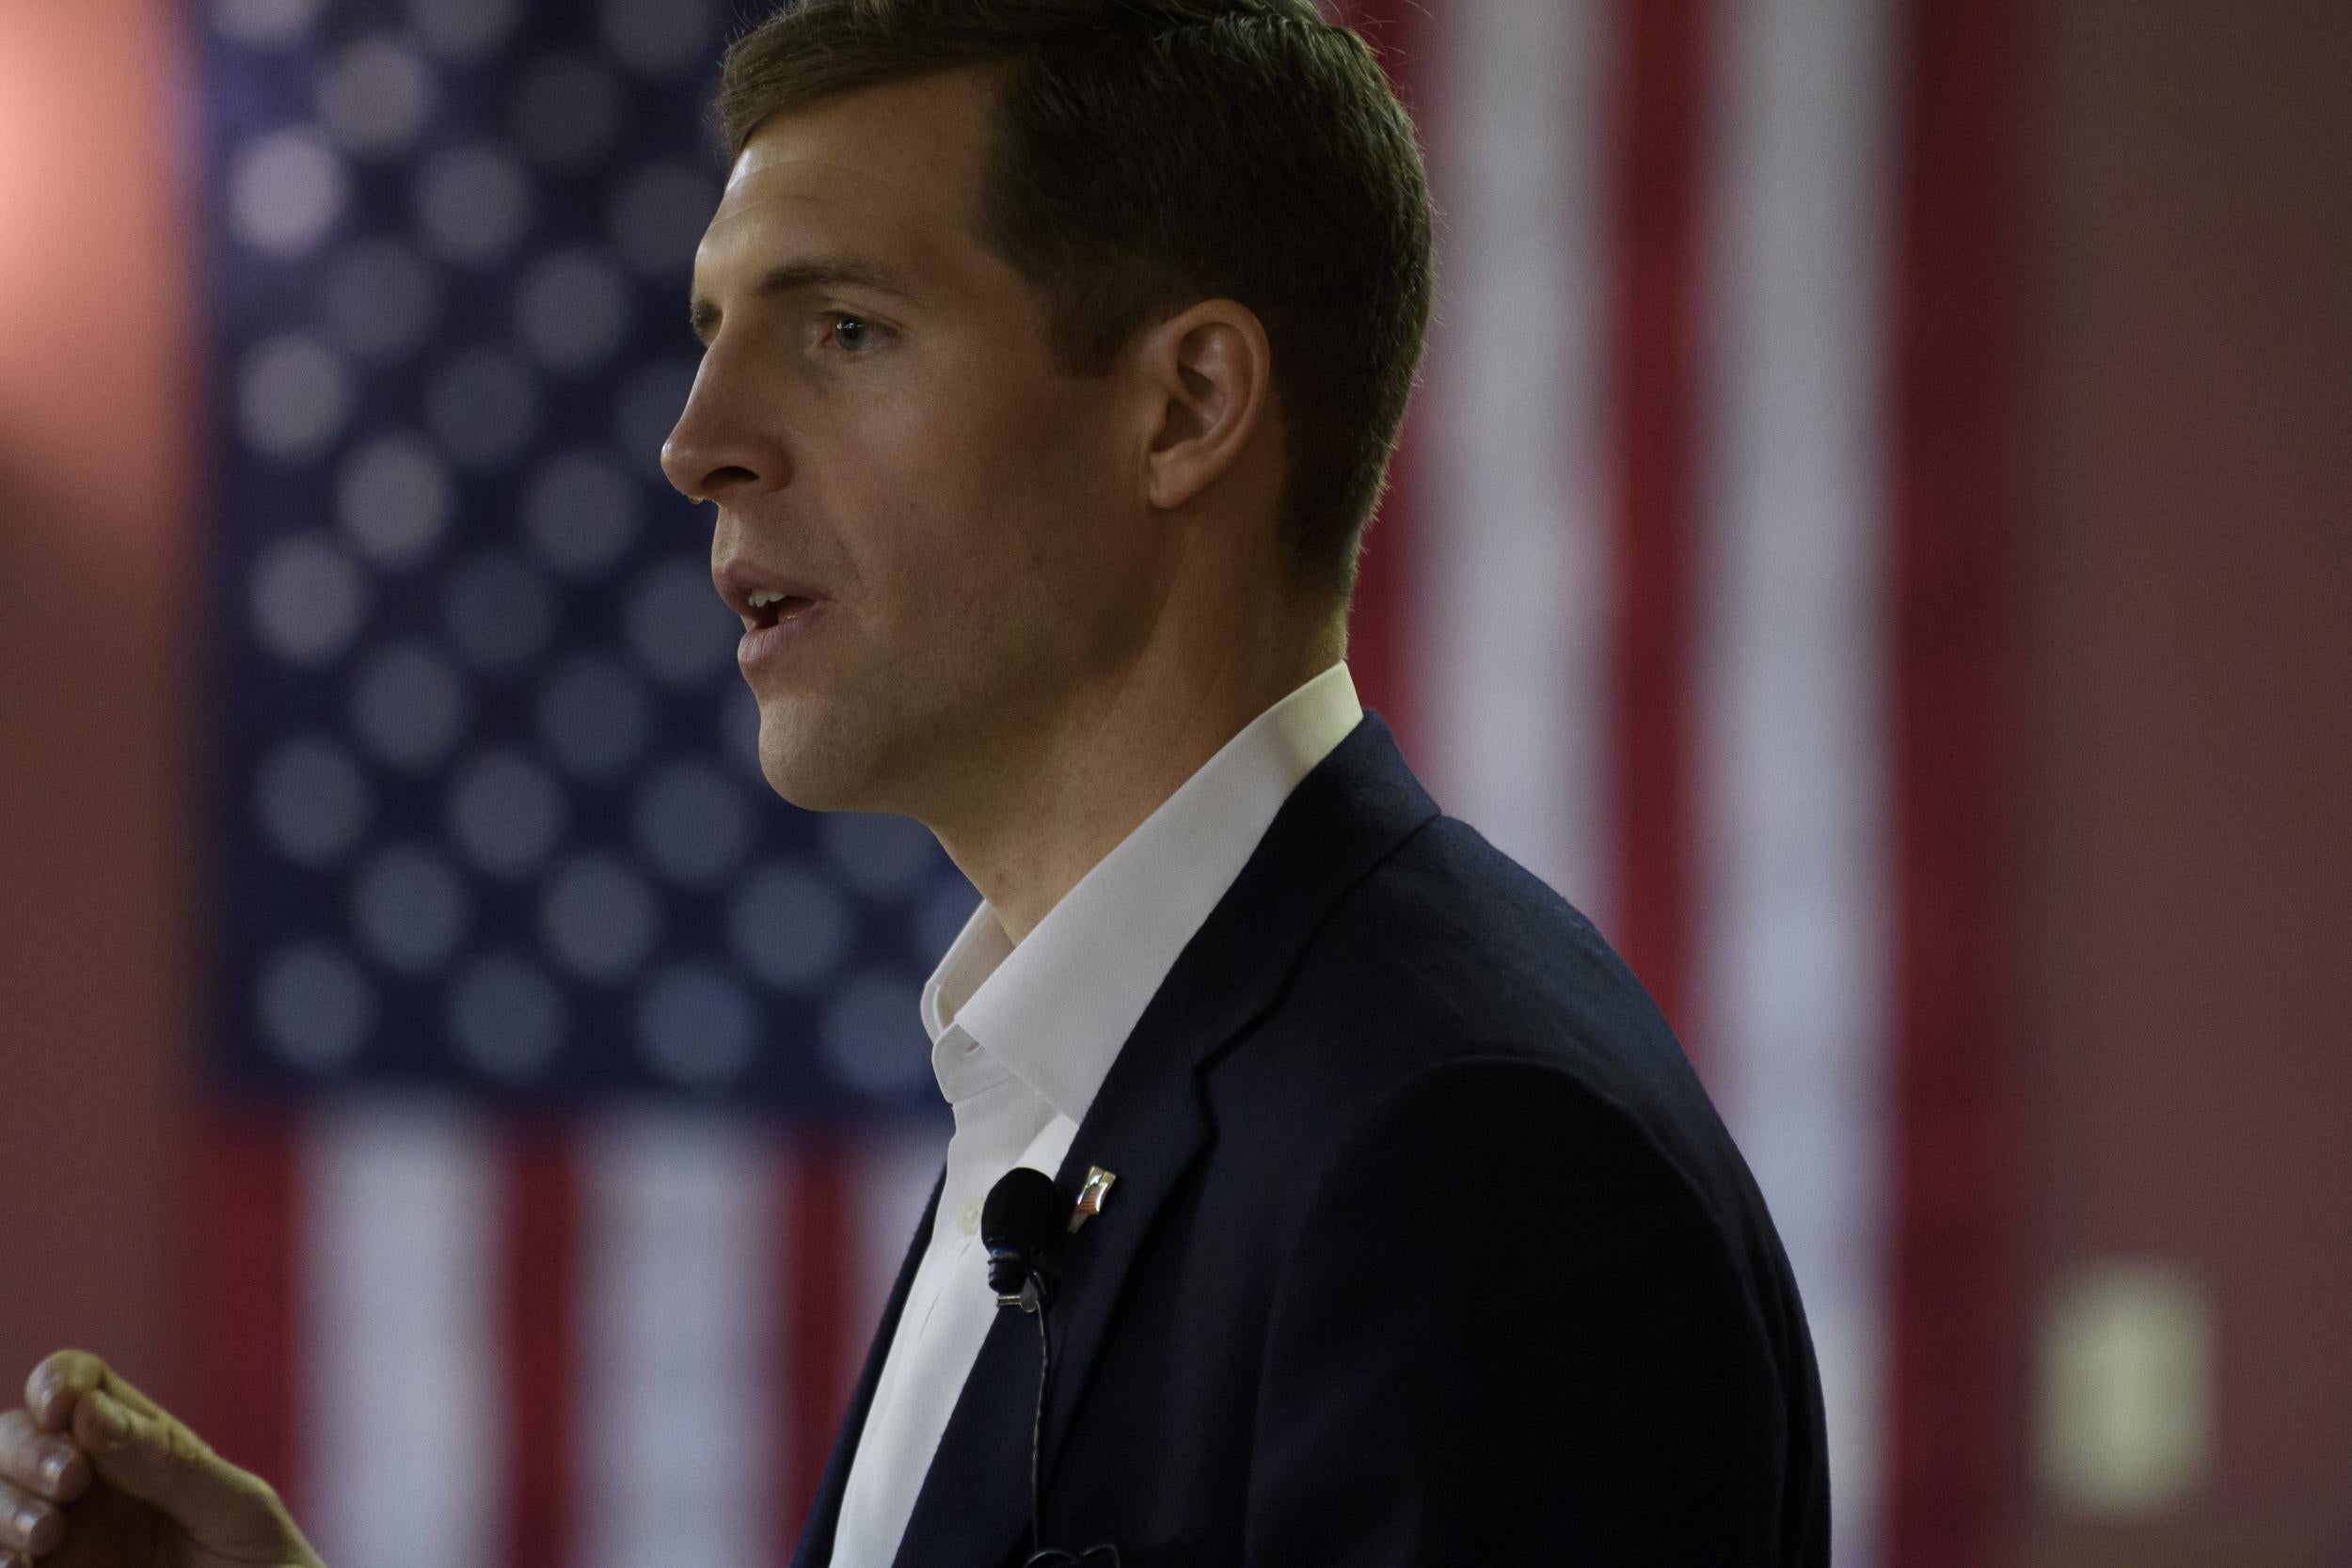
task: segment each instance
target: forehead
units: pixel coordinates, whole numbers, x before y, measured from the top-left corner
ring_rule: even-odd
[[[740,257],[765,266],[778,246],[803,243],[826,248],[852,247],[886,253],[895,263],[916,269],[944,267],[973,248],[977,176],[992,96],[986,75],[961,71],[865,88],[772,118],[758,128],[739,155],[698,255],[698,270]]]

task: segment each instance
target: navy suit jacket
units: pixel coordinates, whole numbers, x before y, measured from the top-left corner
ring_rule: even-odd
[[[1803,1309],[1785,1253],[1749,1171],[1650,997],[1581,914],[1424,794],[1376,714],[1368,716],[1291,795],[1233,885],[1183,953],[1118,1055],[1057,1177],[1073,1200],[1090,1164],[1118,1176],[1099,1215],[1061,1240],[1042,1464],[1042,1541],[1075,1553],[1109,1542],[1125,1568],[1492,1568],[1526,1564],[1821,1568],[1828,1560],[1828,1478],[1821,1391]],[[918,1496],[894,1568],[1006,1568],[1028,1555],[1030,1444],[1041,1352],[1035,1319],[1007,1307],[987,1335]],[[793,1563],[829,1563],[845,1476],[938,1201],[936,1188],[884,1313]]]

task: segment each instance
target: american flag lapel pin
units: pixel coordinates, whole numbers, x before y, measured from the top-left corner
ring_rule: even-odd
[[[1099,1213],[1116,1179],[1115,1174],[1098,1165],[1091,1165],[1089,1170],[1068,1225],[1068,1231],[1075,1233],[1088,1218]]]

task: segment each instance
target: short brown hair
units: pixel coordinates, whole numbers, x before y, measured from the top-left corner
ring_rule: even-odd
[[[1202,298],[1232,297],[1260,315],[1274,355],[1274,387],[1286,443],[1280,526],[1291,562],[1345,594],[1352,589],[1361,530],[1376,506],[1420,355],[1432,291],[1431,220],[1422,162],[1411,123],[1361,36],[1323,20],[1309,0],[800,0],[742,35],[727,52],[714,109],[730,157],[772,116],[854,89],[971,65],[1004,66],[991,147],[984,150],[978,240],[1036,287],[1049,321],[1049,348],[1064,374],[1104,375],[1136,331]]]

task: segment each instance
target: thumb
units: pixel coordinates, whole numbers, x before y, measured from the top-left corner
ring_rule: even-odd
[[[103,1391],[94,1388],[82,1396],[72,1420],[75,1438],[87,1449],[97,1474],[120,1492],[152,1505],[198,1543],[226,1556],[269,1559],[300,1539],[271,1488],[263,1481],[221,1460],[196,1433],[167,1413],[139,1413]]]

